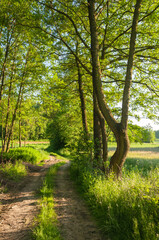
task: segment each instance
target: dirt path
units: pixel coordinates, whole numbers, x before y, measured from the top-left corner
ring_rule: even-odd
[[[43,178],[45,177],[46,171],[51,165],[59,161],[53,157],[42,167],[35,167],[28,165],[28,168],[33,172],[30,172],[28,177],[22,182],[22,186],[16,186],[15,191],[9,194],[0,194],[0,240],[31,240],[31,230],[34,217],[38,214],[38,206],[37,202],[38,200],[35,193],[42,183]],[[105,240],[106,238],[102,237],[97,228],[94,222],[91,218],[87,208],[76,192],[74,187],[71,181],[70,181],[68,172],[69,162],[60,168],[56,177],[55,198],[55,211],[57,212],[59,224],[59,228],[62,236],[64,240]]]
[[[48,168],[53,164],[58,161],[53,157],[42,167],[37,167],[27,164],[31,171],[24,181],[22,182],[22,186],[16,186],[15,191],[9,194],[0,194],[0,203],[1,201],[0,210],[0,240],[31,240],[31,229],[33,220],[36,215],[38,211],[37,198],[35,192],[40,186]]]
[[[109,239],[101,235],[95,224],[95,223],[91,217],[87,207],[85,205],[83,201],[79,196],[75,190],[75,188],[73,184],[70,180],[68,171],[69,165],[69,163],[68,163],[61,167],[57,174],[55,184],[56,182],[55,193],[54,192],[55,209],[56,213],[57,211],[60,232],[64,240],[107,240]]]

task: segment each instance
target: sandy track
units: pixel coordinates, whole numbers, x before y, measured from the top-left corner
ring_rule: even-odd
[[[56,177],[56,181],[55,182],[56,184],[54,196],[55,206],[55,211],[57,212],[59,225],[61,236],[62,236],[64,240],[104,240],[108,239],[101,235],[95,223],[91,217],[87,207],[85,205],[83,201],[79,196],[75,190],[75,188],[73,184],[70,180],[68,171],[69,165],[70,164],[66,164],[60,168]]]

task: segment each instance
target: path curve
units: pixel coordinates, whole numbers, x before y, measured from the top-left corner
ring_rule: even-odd
[[[69,177],[69,162],[61,167],[60,168],[57,175],[56,174],[55,183],[55,190],[54,194],[55,208],[55,213],[56,211],[58,217],[59,227],[61,235],[64,240],[107,240],[109,239],[101,235],[94,221],[91,217],[87,207],[86,206],[84,202],[79,196],[76,191],[74,186]]]

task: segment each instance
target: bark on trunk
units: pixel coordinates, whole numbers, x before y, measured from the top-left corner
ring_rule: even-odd
[[[94,106],[93,113],[94,114],[93,119],[94,122],[93,123],[94,139],[94,166],[98,165],[97,164],[97,162],[99,166],[102,159],[102,143],[101,132],[100,123],[98,115],[98,110],[96,98],[95,93],[94,91],[93,98],[93,102]]]
[[[1,83],[0,90],[0,103],[1,103],[3,91],[4,85],[5,74],[6,68],[7,59],[9,54],[10,43],[11,41],[11,37],[9,37],[10,32],[9,31],[8,29],[7,38],[7,42],[6,46],[4,59],[1,71],[0,78]]]
[[[4,145],[4,141],[3,140],[4,136],[3,131],[3,108],[2,111],[2,137],[1,135],[2,140],[1,138],[2,148],[1,154],[0,163],[4,164],[3,163],[3,154],[4,150],[3,152]]]
[[[21,140],[21,124],[20,113],[19,116],[19,147],[23,146],[22,145]]]
[[[102,137],[102,169],[104,172],[108,172],[108,169],[106,169],[106,163],[108,160],[108,151],[107,140],[107,136],[105,124],[105,120],[97,104],[97,108],[96,110],[100,124],[101,133]]]
[[[13,128],[16,117],[17,112],[19,104],[22,91],[23,86],[23,82],[22,80],[20,87],[17,101],[14,111],[11,124],[9,132],[7,141],[6,152],[8,152],[10,147],[11,137],[13,132]]]
[[[113,156],[112,156],[110,161],[109,172],[114,172],[117,178],[120,177],[122,170],[122,168],[126,159],[127,154],[129,150],[129,141],[128,137],[127,130],[123,129],[121,124],[119,124],[118,127],[118,134],[116,134],[116,138],[117,146],[116,150]]]
[[[87,119],[86,109],[85,100],[84,96],[83,89],[82,74],[81,73],[79,64],[77,58],[76,59],[76,64],[78,72],[78,81],[79,93],[81,105],[82,121],[83,128],[87,141],[89,136],[88,130]]]
[[[6,152],[8,152],[10,147],[11,138],[12,136],[14,123],[16,118],[17,111],[19,106],[19,104],[21,104],[23,92],[24,84],[24,80],[26,72],[26,69],[28,61],[29,53],[29,48],[28,50],[25,63],[24,69],[20,85],[18,96],[16,104],[13,115],[12,120],[9,131],[7,144],[6,148]]]
[[[7,150],[6,149],[6,144],[8,136],[8,124],[9,120],[10,106],[11,91],[12,89],[12,82],[13,72],[12,74],[12,78],[11,76],[10,82],[8,94],[8,102],[7,111],[5,123],[5,133],[4,140],[3,151]]]
[[[23,93],[22,93],[19,105],[19,147],[23,146],[22,145],[21,136],[21,107],[23,99]]]

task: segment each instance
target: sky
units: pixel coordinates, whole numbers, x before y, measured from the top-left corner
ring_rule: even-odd
[[[153,128],[154,131],[159,130],[159,122],[157,123],[156,121],[156,123],[153,121],[145,118],[141,118],[140,121],[138,121],[135,119],[133,119],[133,124],[136,124],[142,127],[145,127],[149,125]]]

